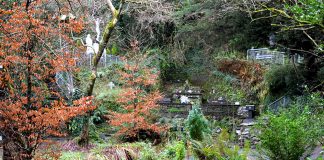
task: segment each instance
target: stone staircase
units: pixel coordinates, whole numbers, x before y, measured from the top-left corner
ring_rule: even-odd
[[[251,118],[247,118],[249,119],[244,119],[242,123],[237,127],[236,131],[237,137],[238,135],[239,145],[240,147],[244,147],[246,141],[249,141],[252,149],[255,149],[256,145],[258,144],[260,140],[252,133],[251,134],[251,129],[255,123],[255,120]]]

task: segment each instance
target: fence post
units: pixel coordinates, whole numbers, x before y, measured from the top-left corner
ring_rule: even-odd
[[[92,58],[92,54],[91,53],[89,54],[90,58],[90,69],[92,64],[92,62],[91,64]]]
[[[104,53],[104,65],[106,68],[107,64],[107,55],[108,54]]]
[[[4,153],[3,148],[3,140],[1,134],[0,136],[0,160],[3,160],[3,151]]]

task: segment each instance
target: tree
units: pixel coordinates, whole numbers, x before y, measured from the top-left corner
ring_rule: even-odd
[[[147,135],[154,134],[158,134],[166,128],[153,123],[152,120],[154,110],[158,109],[159,105],[157,103],[158,100],[161,99],[161,93],[153,87],[157,82],[158,75],[154,72],[154,68],[148,68],[138,63],[133,63],[129,62],[125,64],[124,70],[120,72],[121,78],[120,80],[122,81],[124,85],[123,92],[121,92],[117,101],[122,107],[122,112],[113,112],[111,116],[110,123],[112,125],[119,128],[117,135],[122,135],[125,139],[130,140],[138,140],[141,133]]]
[[[49,10],[48,1],[28,1],[20,3],[15,3],[8,9],[0,9],[0,64],[4,67],[0,72],[0,90],[1,94],[0,103],[0,133],[5,137],[5,156],[9,159],[32,159],[38,146],[50,136],[60,136],[64,135],[62,128],[67,120],[84,113],[95,108],[92,104],[92,97],[85,97],[74,102],[72,106],[67,104],[64,97],[60,94],[56,87],[55,80],[55,74],[59,72],[70,71],[75,71],[75,58],[81,50],[75,47],[74,43],[70,38],[69,33],[79,34],[83,28],[83,24],[81,19],[72,19],[62,22],[57,18],[52,18],[57,16]],[[61,48],[57,41],[66,46]],[[68,7],[64,10],[68,13]]]
[[[298,54],[304,57],[303,64],[298,66],[293,65],[298,79],[302,80],[304,85],[310,86],[310,91],[317,91],[323,89],[324,82],[317,76],[320,72],[321,68],[323,68],[323,56],[324,52],[323,47],[324,46],[323,39],[324,27],[323,23],[324,17],[324,5],[322,0],[285,0],[275,1],[277,0],[266,1],[250,0],[244,2],[251,2],[250,5],[245,6],[250,6],[249,11],[252,20],[255,21],[262,19],[267,19],[271,20],[271,25],[276,33],[276,39],[274,43],[278,48],[283,50],[292,55]]]
[[[324,3],[320,0],[298,0],[300,1],[292,0],[283,0],[283,2],[273,1],[261,1],[249,0],[254,4],[258,4],[253,8],[249,8],[251,17],[254,21],[260,19],[269,18],[273,19],[272,26],[279,28],[280,32],[291,31],[296,31],[300,32],[310,40],[310,47],[302,48],[306,46],[301,46],[301,50],[294,48],[291,50],[297,51],[301,51],[302,53],[309,54],[316,57],[323,59],[323,43],[322,38],[320,33],[324,33],[323,17],[324,13]],[[261,15],[260,17],[260,13],[268,13],[268,16]],[[295,47],[300,47],[299,45]]]
[[[92,60],[93,62],[91,68],[92,73],[90,78],[89,79],[90,82],[87,88],[87,96],[92,96],[94,87],[97,77],[97,70],[100,58],[101,58],[108,44],[108,42],[116,25],[120,18],[121,13],[125,0],[120,0],[118,9],[116,9],[111,1],[112,0],[107,0],[107,4],[112,14],[112,18],[111,19],[106,25],[103,33],[103,37],[101,42],[100,42],[98,51],[95,55]],[[82,146],[88,146],[89,142],[89,118],[92,114],[93,113],[89,112],[86,117],[87,121],[88,122],[84,123],[80,137],[79,144]]]
[[[194,140],[202,141],[205,137],[206,134],[210,133],[209,123],[207,119],[204,116],[199,106],[199,104],[194,104],[192,110],[190,111],[186,121],[186,127],[188,128],[190,137]]]

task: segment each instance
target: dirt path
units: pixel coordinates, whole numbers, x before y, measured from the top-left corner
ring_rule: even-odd
[[[324,158],[324,154],[321,155],[321,152],[324,152],[324,149],[323,151],[322,146],[317,146],[312,153],[310,157],[310,159],[314,160],[321,157],[319,156],[321,156],[323,160]]]

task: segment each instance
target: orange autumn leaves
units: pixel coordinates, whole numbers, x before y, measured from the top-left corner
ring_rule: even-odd
[[[85,97],[76,101],[71,104],[67,103],[65,97],[61,96],[56,85],[55,73],[65,71],[71,72],[76,71],[75,58],[82,52],[83,48],[77,48],[75,43],[71,37],[71,33],[76,34],[82,31],[83,27],[83,23],[80,18],[68,22],[70,23],[60,23],[56,11],[50,11],[47,1],[43,0],[32,1],[27,10],[25,3],[16,3],[7,7],[1,7],[0,12],[0,64],[4,67],[0,72],[0,129],[6,138],[10,141],[16,144],[14,151],[24,155],[21,159],[30,159],[38,146],[48,136],[57,136],[64,135],[62,128],[68,120],[76,116],[84,114],[88,111],[96,108],[92,103],[92,97]]]
[[[154,68],[149,68],[136,64],[126,63],[123,69],[120,73],[121,77],[120,80],[123,84],[123,91],[119,95],[117,102],[122,106],[123,110],[122,112],[112,112],[110,119],[110,124],[119,128],[117,135],[123,135],[129,137],[134,137],[138,136],[139,131],[144,130],[156,133],[160,133],[166,129],[166,127],[154,123],[152,118],[155,116],[153,112],[157,110],[159,106],[156,102],[162,98],[161,93],[156,89],[154,87],[157,82],[158,78],[157,73],[154,73]]]
[[[32,134],[25,137],[31,136],[34,138],[32,135],[40,135],[38,136],[51,135],[60,136],[64,135],[60,129],[64,123],[68,120],[89,110],[95,108],[92,102],[92,97],[86,97],[74,102],[74,106],[69,106],[59,101],[55,101],[50,105],[32,109],[28,110],[24,109],[25,103],[21,102],[12,103],[12,101],[1,101],[2,108],[0,110],[0,114],[4,120],[4,121],[0,123],[0,128],[15,130],[16,129],[22,133],[27,132],[31,132]],[[28,141],[31,143],[35,143],[36,139]],[[42,137],[38,137],[38,141],[42,141]]]
[[[260,83],[263,79],[263,74],[265,71],[265,69],[261,67],[261,65],[257,63],[252,63],[247,61],[237,60],[236,59],[232,60],[228,59],[223,59],[225,60],[220,60],[218,63],[218,69],[223,72],[226,73],[228,73],[236,76],[244,82],[244,83],[253,85],[257,83]]]

